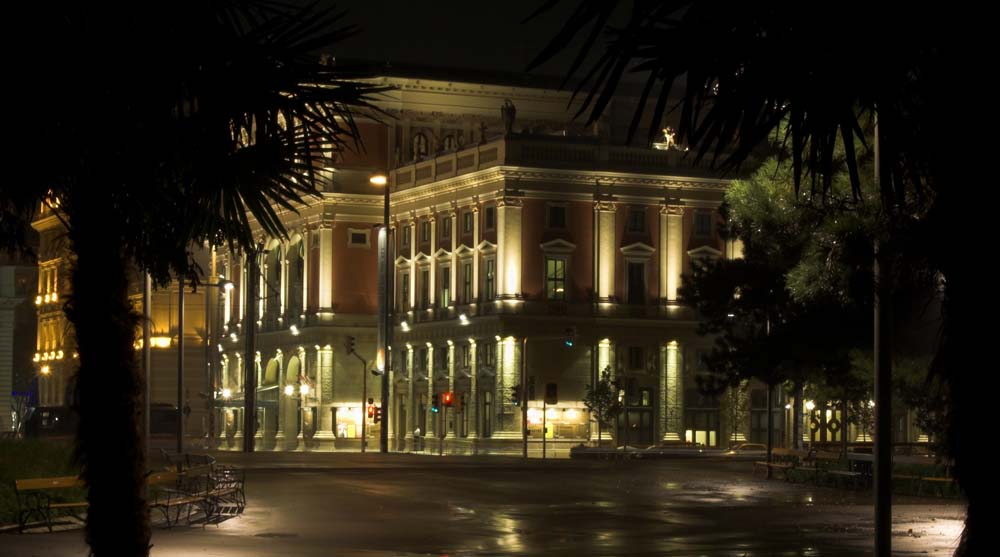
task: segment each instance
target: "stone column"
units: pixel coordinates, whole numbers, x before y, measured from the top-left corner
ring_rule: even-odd
[[[415,388],[416,376],[413,364],[413,347],[408,342],[405,346],[406,367],[409,373],[407,406],[408,410],[406,415],[405,434],[405,445],[404,450],[413,451],[413,435],[415,419],[415,414],[418,407],[415,396]]]
[[[683,225],[684,207],[677,205],[669,205],[664,207],[665,216],[661,213],[661,221],[664,217],[666,221],[666,252],[665,273],[666,277],[665,286],[665,297],[668,303],[677,303],[677,292],[680,286],[683,266]]]
[[[679,343],[675,340],[669,342],[662,349],[664,356],[660,380],[661,396],[661,422],[662,440],[667,441],[679,441],[684,439],[683,422],[683,386],[682,361]]]
[[[418,239],[417,235],[417,221],[415,215],[411,214],[411,219],[409,224],[410,230],[410,253],[409,257],[410,261],[409,307],[411,311],[416,307],[417,277],[418,270],[415,259]]]
[[[458,295],[457,286],[458,282],[457,280],[459,268],[459,263],[457,250],[461,231],[461,225],[458,221],[458,214],[457,207],[453,206],[447,218],[451,219],[451,243],[450,247],[451,253],[451,263],[450,282],[449,286],[451,295],[451,306],[457,305],[455,301]]]
[[[436,279],[437,269],[437,259],[435,255],[437,248],[436,216],[433,212],[428,218],[430,225],[430,246],[429,279],[430,283],[428,287],[429,300],[428,300],[430,309],[436,307],[437,293],[437,283]]]
[[[515,299],[521,297],[521,237],[522,203],[520,198],[506,195],[497,200],[497,216],[498,222],[497,237],[498,241],[497,256],[497,282],[499,297],[505,299]]]
[[[333,350],[329,344],[323,347],[315,346],[316,355],[314,360],[317,367],[317,400],[316,433],[314,437],[318,449],[325,450],[333,450],[335,446],[335,427],[332,412],[334,378],[333,373]]]
[[[594,232],[594,244],[596,248],[597,296],[599,302],[613,302],[615,297],[616,263],[617,256],[616,249],[616,227],[615,223],[616,211],[615,203],[608,201],[595,201],[594,209],[597,213],[597,226]]]
[[[470,338],[468,350],[470,350],[469,358],[470,366],[470,384],[468,396],[468,404],[463,408],[463,412],[467,412],[469,416],[470,429],[468,433],[468,440],[473,441],[478,438],[478,428],[479,422],[477,412],[477,401],[478,397],[477,386],[478,373],[477,346],[475,340]],[[472,446],[473,453],[475,453],[475,445],[473,442]]]
[[[448,340],[447,358],[448,378],[448,391],[455,395],[454,387],[455,381],[454,371],[455,363],[455,356],[454,358],[455,349],[453,341]],[[449,426],[449,420],[453,425],[456,421],[456,417],[453,411],[454,405],[448,412],[444,425],[447,439],[454,439],[456,436],[455,426]]]
[[[439,434],[434,414],[431,410],[431,402],[434,392],[434,371],[433,367],[434,355],[434,346],[429,341],[426,345],[428,349],[425,364],[426,368],[427,382],[427,404],[424,411],[427,413],[426,426],[427,431],[421,432],[425,439],[428,437],[432,429],[435,437]]]
[[[319,313],[328,313],[332,311],[333,300],[332,283],[333,257],[334,253],[333,238],[333,229],[327,224],[321,224],[318,231],[320,251],[319,252],[318,308],[317,309]]]
[[[479,287],[480,263],[481,255],[479,249],[479,245],[482,240],[480,236],[480,208],[477,202],[472,206],[473,214],[473,268],[472,291],[473,301],[479,301]]]
[[[313,263],[310,260],[311,236],[311,229],[307,226],[303,226],[301,233],[302,237],[303,261],[303,273],[301,278],[302,282],[302,304],[301,311],[303,315],[308,315],[311,308],[309,306],[309,287],[310,267]],[[319,422],[317,415],[317,426]]]

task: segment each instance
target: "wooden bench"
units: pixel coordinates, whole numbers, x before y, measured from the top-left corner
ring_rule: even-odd
[[[791,449],[777,448],[773,448],[771,454],[771,461],[754,461],[754,474],[759,469],[764,471],[765,475],[770,471],[780,470],[786,481],[789,480],[788,471],[797,468],[801,459],[805,453]]]
[[[175,471],[156,472],[150,475],[148,482],[156,495],[149,507],[163,513],[167,526],[171,527],[179,522],[182,513],[186,512],[186,521],[190,523],[193,512],[198,509],[203,513],[206,523],[223,514],[241,514],[245,509],[245,477],[243,471],[231,467],[203,465],[187,469],[179,473]]]
[[[33,517],[43,520],[51,533],[54,514],[58,512],[67,512],[72,516],[80,519],[79,512],[88,508],[88,503],[84,500],[61,501],[53,498],[53,491],[81,488],[85,485],[82,480],[74,476],[67,477],[14,480],[17,503],[17,515],[19,532],[23,532],[29,521]]]

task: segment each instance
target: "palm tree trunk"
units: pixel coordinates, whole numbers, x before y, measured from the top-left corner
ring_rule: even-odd
[[[81,200],[71,217],[70,242],[75,259],[71,274],[72,291],[67,308],[67,315],[75,330],[79,363],[74,403],[80,418],[77,436],[76,456],[81,466],[81,476],[87,487],[89,504],[84,537],[95,557],[111,556],[146,557],[149,552],[150,530],[144,490],[145,456],[142,451],[139,423],[141,408],[142,381],[134,347],[139,319],[128,300],[128,264],[119,251],[116,234],[102,232],[110,223],[102,222],[101,200],[90,192],[90,199]]]

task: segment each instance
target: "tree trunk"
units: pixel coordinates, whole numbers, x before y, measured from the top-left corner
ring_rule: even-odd
[[[141,396],[143,384],[134,346],[139,320],[128,299],[128,264],[121,254],[115,234],[103,234],[102,230],[112,225],[105,221],[104,198],[88,191],[79,199],[71,218],[70,242],[75,259],[71,273],[71,293],[67,307],[67,316],[75,330],[79,361],[74,404],[79,415],[76,456],[81,466],[81,476],[87,487],[89,505],[85,527],[85,537],[93,556],[147,556],[149,552],[150,530],[144,493],[145,463],[140,434]]]
[[[794,387],[795,391],[793,407],[793,448],[800,450],[803,448],[802,436],[803,422],[802,423],[804,387],[802,381],[797,381]]]
[[[602,430],[601,419],[602,415],[598,414],[597,427],[598,425],[598,445],[597,443],[598,448],[601,446],[602,442]]]
[[[766,404],[767,412],[766,417],[767,431],[766,454],[766,460],[768,463],[772,462],[773,440],[773,402],[772,398],[773,394],[773,384],[767,383]],[[767,468],[767,478],[772,479],[772,469],[769,465]]]

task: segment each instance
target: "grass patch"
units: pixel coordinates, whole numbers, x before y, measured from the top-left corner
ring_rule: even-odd
[[[73,447],[72,443],[40,440],[13,440],[5,439],[0,441],[0,524],[10,524],[16,522],[17,503],[14,488],[14,480],[78,475],[80,469],[71,463]],[[53,494],[59,498],[67,500],[78,500],[84,495],[81,489],[75,489]]]

